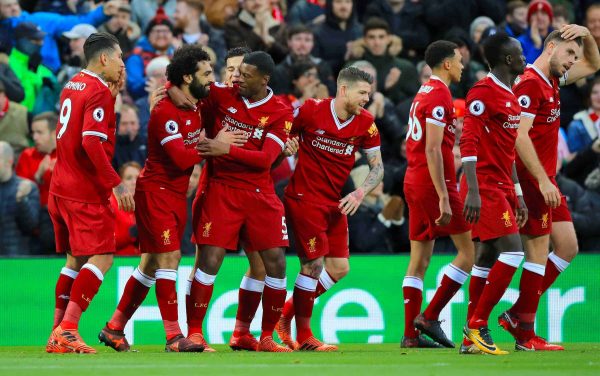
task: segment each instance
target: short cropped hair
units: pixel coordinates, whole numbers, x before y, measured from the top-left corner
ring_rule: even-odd
[[[455,54],[455,49],[459,48],[456,43],[444,40],[439,40],[430,44],[427,48],[425,52],[425,60],[426,64],[432,68],[439,66],[444,60],[448,58],[452,58]]]
[[[297,62],[296,62],[292,65],[291,70],[291,75],[293,80],[297,80],[299,78],[306,72],[314,68],[316,69],[317,67],[318,66],[311,61],[309,60],[302,60]]]
[[[225,60],[230,59],[228,58],[243,56],[253,51],[248,47],[243,46],[245,47],[235,47],[228,50],[226,56],[225,55]]]
[[[244,55],[243,63],[255,66],[261,74],[266,75],[272,76],[273,72],[275,69],[275,64],[271,56],[267,53],[263,51],[255,51]]]
[[[83,47],[85,59],[89,63],[103,53],[111,53],[117,49],[114,47],[120,44],[114,35],[107,33],[102,32],[91,34],[86,40]]]
[[[288,41],[295,35],[304,33],[314,35],[312,29],[305,25],[301,24],[297,24],[292,26],[288,28],[287,33],[287,39]]]
[[[166,72],[168,81],[177,86],[181,85],[184,81],[184,75],[194,75],[198,69],[197,62],[206,61],[210,62],[210,57],[207,52],[197,45],[184,45],[175,51]]]
[[[560,30],[554,30],[547,36],[544,42],[544,49],[546,49],[547,45],[551,42],[555,42],[555,44],[558,44],[566,41],[567,40],[563,38],[561,34],[562,34]],[[579,37],[574,39],[578,46],[582,46],[583,42],[581,37]]]
[[[388,22],[381,18],[377,17],[370,17],[366,22],[364,26],[363,35],[364,36],[366,36],[369,31],[374,30],[378,30],[382,29],[385,30],[386,34],[391,34],[390,27],[388,23]]]
[[[373,84],[373,77],[369,74],[358,68],[350,66],[341,70],[338,76],[337,81],[338,85],[345,83],[349,85],[352,85],[359,82],[365,82],[369,84]]]
[[[55,112],[51,111],[46,111],[48,112],[43,112],[37,115],[32,119],[32,123],[38,121],[46,121],[48,126],[49,131],[54,131],[56,128],[58,120],[58,116]]]
[[[499,32],[485,39],[483,43],[483,48],[484,56],[490,67],[492,68],[500,64],[504,61],[506,54],[506,45],[510,43],[511,39],[509,35],[503,32]]]

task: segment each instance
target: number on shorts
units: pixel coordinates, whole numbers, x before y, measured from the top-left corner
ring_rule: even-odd
[[[410,136],[414,141],[419,141],[422,137],[423,134],[422,127],[416,115],[417,105],[418,107],[419,102],[415,102],[411,107],[409,113],[409,127],[406,138],[407,140]]]
[[[70,120],[71,111],[72,107],[72,103],[70,98],[67,98],[63,103],[60,111],[59,122],[61,124],[61,128],[58,134],[57,135],[57,139],[60,139],[67,129],[69,118]]]

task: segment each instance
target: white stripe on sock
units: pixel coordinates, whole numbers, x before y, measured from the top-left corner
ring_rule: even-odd
[[[306,291],[310,291],[314,292],[316,289],[318,282],[318,280],[308,276],[302,274],[298,274],[298,275],[295,282],[295,287],[299,287],[298,288]]]
[[[92,264],[88,263],[87,263],[82,266],[82,269],[87,269],[94,273],[97,278],[101,281],[103,281],[103,275],[100,269],[96,266]]]
[[[265,281],[265,285],[273,289],[281,290],[285,290],[287,285],[287,280],[286,278],[280,279],[267,276],[266,275]]]
[[[186,294],[188,297],[191,293],[191,288],[193,279],[188,279],[187,281]]]
[[[551,252],[548,257],[550,261],[552,261],[558,270],[562,273],[570,264],[570,263],[563,259],[559,257],[553,252]]]
[[[473,276],[486,279],[488,277],[490,270],[490,268],[486,268],[477,266],[473,266],[473,268],[471,274]]]
[[[537,264],[529,262],[525,262],[522,267],[527,270],[537,274],[541,276],[545,276],[545,265]]]
[[[447,276],[454,281],[460,284],[464,284],[467,279],[469,275],[464,271],[457,267],[452,264],[450,264],[446,267],[445,271],[445,275]]]
[[[60,274],[62,274],[69,277],[73,279],[75,279],[79,273],[77,271],[70,269],[66,267],[63,267],[61,270]]]
[[[165,279],[173,281],[176,281],[177,277],[177,271],[172,269],[157,269],[155,275],[156,279]]]
[[[198,268],[195,273],[194,279],[198,282],[200,283],[208,286],[213,285],[216,278],[216,275],[210,275],[206,273],[205,273]]]
[[[136,268],[132,274],[132,277],[136,279],[138,281],[143,285],[149,288],[153,286],[154,285],[156,281],[155,279],[144,274],[139,268]]]
[[[240,286],[240,288],[248,291],[252,291],[261,293],[263,292],[265,283],[262,281],[251,278],[247,276],[243,276]]]
[[[498,258],[498,261],[515,268],[518,268],[524,257],[524,253],[522,252],[501,252]]]
[[[405,276],[403,280],[402,288],[403,287],[409,287],[418,289],[422,291],[423,289],[423,282],[420,278],[413,276]]]
[[[320,274],[319,281],[325,290],[328,290],[335,285],[336,281],[335,282],[324,268]]]

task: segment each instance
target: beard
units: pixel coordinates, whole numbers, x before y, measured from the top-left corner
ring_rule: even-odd
[[[554,77],[558,78],[562,77],[561,69],[564,67],[556,60],[558,59],[551,58],[549,64],[550,75]]]
[[[193,97],[199,100],[207,97],[209,93],[209,89],[204,85],[194,76],[193,80],[190,84],[189,89]]]

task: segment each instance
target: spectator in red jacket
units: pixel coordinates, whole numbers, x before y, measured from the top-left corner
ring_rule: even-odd
[[[115,196],[111,194],[110,201],[116,216],[116,229],[115,233],[116,241],[116,254],[122,256],[139,255],[137,228],[134,212],[127,212],[119,209]],[[135,191],[136,182],[142,168],[138,162],[130,161],[122,165],[119,169],[119,175],[124,183],[130,191]]]

